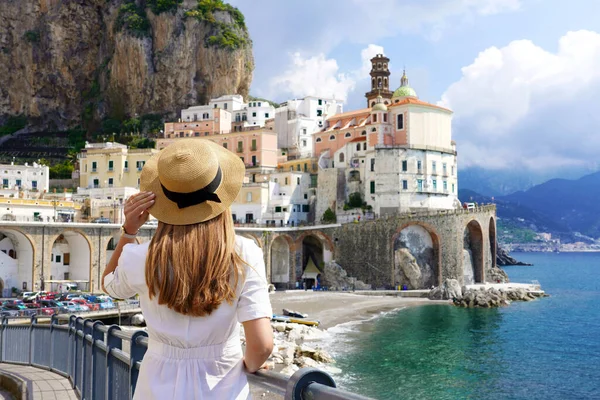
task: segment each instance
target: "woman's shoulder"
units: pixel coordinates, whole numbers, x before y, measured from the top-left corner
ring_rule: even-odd
[[[123,265],[125,268],[132,269],[136,269],[140,267],[140,266],[144,268],[150,242],[148,241],[140,244],[134,243],[126,244],[123,248],[119,262],[119,266]]]
[[[245,252],[253,252],[260,251],[262,250],[253,239],[238,235],[236,235],[236,245],[240,253]]]

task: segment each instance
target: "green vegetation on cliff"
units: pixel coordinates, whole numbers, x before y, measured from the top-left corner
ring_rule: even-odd
[[[147,3],[153,12],[158,15],[163,12],[173,12],[177,10],[178,5],[184,1],[182,0],[148,0]]]
[[[132,35],[138,37],[145,37],[150,35],[150,24],[148,20],[144,9],[137,6],[133,0],[130,0],[121,6],[115,23],[115,27],[117,31],[123,30]]]
[[[197,8],[185,12],[185,16],[198,19],[200,21],[205,21],[213,24],[215,32],[206,39],[207,46],[214,46],[225,49],[234,50],[245,47],[249,42],[247,29],[244,16],[237,8],[223,2],[223,0],[198,0]],[[215,15],[216,12],[221,12],[228,13],[232,20],[233,24],[218,21]]]
[[[6,123],[0,127],[0,136],[8,135],[18,131],[24,128],[27,124],[27,118],[21,114],[17,116],[9,116]]]

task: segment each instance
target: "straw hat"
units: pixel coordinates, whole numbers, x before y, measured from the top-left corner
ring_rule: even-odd
[[[162,222],[174,225],[188,225],[207,221],[219,215],[233,203],[241,188],[245,173],[244,163],[233,153],[219,145],[204,139],[180,139],[149,159],[143,167],[140,180],[140,191],[152,191],[156,196],[154,205],[149,209],[149,213]]]

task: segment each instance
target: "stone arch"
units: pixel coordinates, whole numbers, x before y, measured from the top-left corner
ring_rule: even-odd
[[[411,289],[427,289],[433,286],[442,285],[441,252],[440,238],[434,226],[418,221],[411,221],[400,226],[392,237],[391,247],[392,251],[393,269],[392,282],[396,285],[405,285]]]
[[[497,243],[496,222],[494,217],[490,217],[489,226],[489,235],[490,253],[491,259],[490,268],[497,268]]]
[[[484,260],[483,231],[480,224],[477,220],[473,219],[466,224],[463,236],[463,283],[464,285],[484,282]]]
[[[270,269],[271,273],[270,280],[277,288],[288,288],[293,285],[294,276],[293,259],[294,242],[288,235],[282,234],[274,237],[271,242],[269,247],[270,251]]]
[[[36,248],[34,240],[25,232],[17,227],[4,227],[0,229],[0,249],[7,251],[0,251],[0,274],[5,288],[9,288],[16,287],[21,290],[33,290],[35,282],[35,264]]]
[[[53,281],[67,280],[72,281],[77,281],[79,289],[84,291],[93,290],[93,280],[92,276],[93,258],[93,250],[94,248],[90,239],[86,233],[77,229],[65,229],[64,231],[51,237],[48,242],[50,245],[50,250],[47,257],[47,263],[50,267],[47,276],[50,276]],[[59,290],[60,283],[51,282],[50,287],[45,287],[45,290]],[[106,239],[106,246],[111,239]],[[103,249],[96,249],[100,252]],[[60,256],[58,261],[56,256]],[[99,264],[98,268],[102,268]]]
[[[302,244],[302,242],[305,237],[310,235],[315,236],[322,241],[324,245],[324,249],[328,251],[333,252],[334,248],[334,244],[332,239],[326,234],[320,231],[314,230],[309,231],[305,231],[296,239],[295,244],[298,250]]]

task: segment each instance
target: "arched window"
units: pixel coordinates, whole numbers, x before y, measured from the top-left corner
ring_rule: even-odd
[[[361,136],[366,136],[367,134],[367,132],[366,131],[362,131]]]
[[[331,141],[335,140],[335,135],[331,135],[329,138],[330,142]]]
[[[380,63],[379,62],[377,66],[379,70],[380,69],[382,68],[382,64]]]
[[[318,143],[319,143],[323,140],[321,138],[317,138],[316,141]]]
[[[367,150],[367,144],[365,141],[363,144],[363,150]]]
[[[351,133],[349,132],[348,131],[345,135],[345,138],[350,138],[351,137]]]
[[[371,104],[371,108],[372,107],[376,104],[374,100]]]
[[[373,76],[372,81],[372,87],[375,88],[376,82],[375,78]]]
[[[371,130],[371,132],[377,132],[377,130],[374,126]]]
[[[340,163],[344,162],[344,153],[340,153],[339,156],[339,161]]]
[[[360,151],[360,143],[357,143],[356,148],[357,151]]]
[[[382,88],[382,80],[380,76],[378,79],[378,88]]]
[[[387,100],[383,103],[386,105],[390,104],[389,103]]]
[[[384,77],[384,87],[388,88],[386,87],[388,87],[388,81],[387,77]]]

